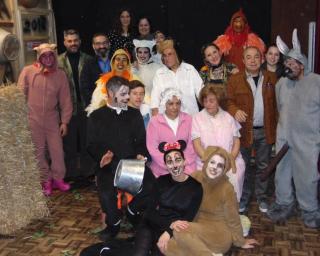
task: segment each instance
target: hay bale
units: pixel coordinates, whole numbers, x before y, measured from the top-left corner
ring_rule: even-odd
[[[35,155],[35,149],[31,139],[31,133],[28,126],[27,113],[27,107],[25,102],[25,98],[21,90],[19,90],[15,84],[0,87],[0,180],[0,234],[11,234],[24,227],[29,224],[31,220],[48,216],[49,212],[46,200],[42,192],[41,185],[40,172]]]

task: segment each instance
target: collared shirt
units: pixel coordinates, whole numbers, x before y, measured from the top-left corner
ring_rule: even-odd
[[[254,109],[253,122],[253,126],[264,126],[264,109],[262,91],[262,86],[264,78],[262,72],[259,72],[259,78],[257,87],[253,78],[250,74],[246,72],[247,77],[247,81],[249,84],[253,95],[254,101]]]
[[[112,106],[108,103],[107,102],[107,106],[112,109],[115,110],[118,115],[123,111],[127,111],[128,107],[127,109],[127,105],[125,108],[116,107]]]
[[[169,69],[165,65],[157,70],[153,80],[153,86],[151,94],[151,108],[159,108],[160,103],[161,99],[161,94],[168,88],[175,88],[181,91],[182,95],[182,106],[181,111],[185,112],[192,115],[199,112],[199,109],[197,103],[197,98],[199,93],[203,86],[203,82],[196,69],[192,65],[182,62],[178,68],[175,72]]]
[[[103,73],[110,72],[111,70],[110,64],[110,60],[108,59],[107,58],[105,62],[102,58],[99,57],[98,59],[98,63],[100,68]]]

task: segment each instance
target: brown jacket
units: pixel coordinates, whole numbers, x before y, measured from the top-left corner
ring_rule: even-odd
[[[249,147],[253,142],[253,124],[254,102],[254,98],[251,89],[250,85],[247,81],[247,77],[244,71],[230,77],[227,86],[227,100],[226,109],[234,118],[236,111],[241,110],[248,114],[246,122],[240,123],[242,127],[240,131],[241,135],[240,141],[242,147]],[[262,88],[263,99],[264,109],[264,124],[266,139],[268,144],[272,144],[275,143],[276,129],[278,115],[277,110],[275,94],[275,86],[277,79],[275,74],[268,71],[262,71],[263,76],[264,76]]]

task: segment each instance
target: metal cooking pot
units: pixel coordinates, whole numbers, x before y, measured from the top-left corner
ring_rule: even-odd
[[[139,191],[142,185],[143,178],[145,169],[145,161],[143,160],[120,160],[120,161],[117,167],[114,179],[114,186],[115,186],[133,195],[136,195]]]

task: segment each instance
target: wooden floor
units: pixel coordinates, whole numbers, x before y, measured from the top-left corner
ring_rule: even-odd
[[[0,256],[77,256],[82,249],[98,241],[96,233],[100,225],[100,217],[99,206],[96,193],[93,189],[84,188],[65,193],[55,192],[50,199],[51,216],[47,219],[35,221],[26,228],[11,238],[5,237],[1,237],[0,242]],[[263,256],[272,256],[276,255],[283,256],[320,256],[320,231],[312,229],[305,228],[302,222],[297,218],[293,218],[285,225],[275,225],[262,214],[258,210],[256,202],[252,202],[249,211],[249,217],[252,222],[252,228],[250,236],[255,238],[260,242],[260,246],[254,249],[250,250],[233,249],[230,255]],[[128,235],[128,232],[123,232],[119,235],[123,237]]]

